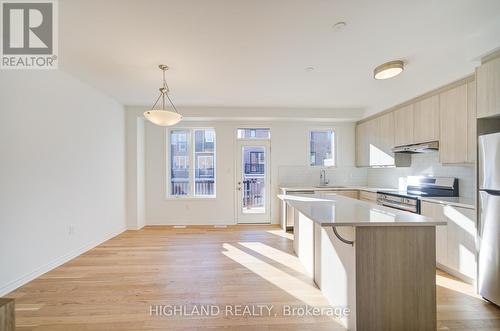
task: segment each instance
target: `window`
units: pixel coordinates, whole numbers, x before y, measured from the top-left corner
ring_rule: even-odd
[[[182,169],[187,169],[188,163],[188,159],[186,155],[175,155],[173,158],[173,166],[172,164],[173,169],[179,170]]]
[[[329,129],[330,130],[314,130],[309,132],[309,162],[310,166],[335,166],[336,161],[335,158],[335,134],[333,130]]]
[[[212,129],[174,129],[169,132],[170,141],[169,188],[168,195],[179,197],[183,196],[186,197],[192,196],[199,197],[215,197],[215,131]]]
[[[237,138],[240,139],[266,139],[264,140],[270,139],[270,129],[266,128],[240,128],[238,129],[237,130]]]

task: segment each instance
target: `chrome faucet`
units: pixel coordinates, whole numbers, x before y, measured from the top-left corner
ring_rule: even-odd
[[[320,185],[325,186],[329,184],[329,181],[326,176],[326,170],[324,169],[323,168],[320,172]]]

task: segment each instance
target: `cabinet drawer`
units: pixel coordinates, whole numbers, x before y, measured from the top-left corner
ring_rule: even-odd
[[[373,192],[361,191],[359,193],[359,199],[362,200],[367,201],[376,202],[377,198],[377,194]]]
[[[327,195],[330,194],[343,196],[355,199],[358,199],[358,195],[359,195],[357,190],[339,190],[337,191],[330,191],[326,193]]]

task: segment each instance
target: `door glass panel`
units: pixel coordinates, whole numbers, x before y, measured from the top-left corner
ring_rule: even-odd
[[[242,149],[243,162],[242,163],[242,173],[243,175],[241,188],[242,190],[242,213],[247,214],[256,214],[265,213],[266,198],[265,194],[266,190],[266,166],[267,158],[265,146],[244,146]]]

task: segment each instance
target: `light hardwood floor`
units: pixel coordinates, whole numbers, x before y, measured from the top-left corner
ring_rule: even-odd
[[[329,316],[283,316],[282,306],[302,307],[306,305],[323,308],[328,304],[293,254],[292,236],[273,226],[232,226],[227,228],[199,227],[176,229],[169,227],[148,227],[139,231],[128,231],[116,237],[25,285],[7,296],[16,298],[17,330],[56,331],[105,330],[342,330],[338,322]],[[500,330],[500,310],[474,295],[471,287],[441,272],[437,272],[438,330]],[[171,305],[184,306],[189,314],[195,307],[215,305],[221,309],[217,316],[161,316],[149,313],[152,305]],[[225,309],[226,305],[235,310],[242,305],[274,305],[270,317],[265,309],[260,316],[230,316]]]

